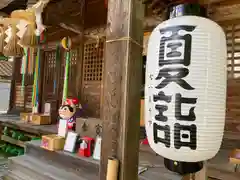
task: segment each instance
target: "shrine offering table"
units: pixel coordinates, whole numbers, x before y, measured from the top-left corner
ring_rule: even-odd
[[[34,125],[20,120],[20,116],[7,114],[0,114],[0,126],[1,136],[0,134],[1,140],[1,145],[0,150],[10,155],[11,156],[15,156],[24,155],[25,143],[34,139],[40,139],[42,135],[49,134],[54,134],[58,131],[56,125]]]
[[[229,158],[230,163],[235,165],[235,172],[238,172],[240,167],[240,149],[236,149],[232,151]]]
[[[18,130],[27,132],[31,134],[38,135],[53,134],[57,133],[57,126],[55,125],[36,125],[25,122],[20,120],[20,116],[14,115],[4,114],[0,114],[0,126],[2,127],[6,126],[10,128],[12,128]]]

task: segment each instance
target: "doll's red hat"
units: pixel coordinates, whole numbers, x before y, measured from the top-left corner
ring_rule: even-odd
[[[78,105],[79,104],[79,100],[76,98],[67,98],[64,104],[67,105]]]

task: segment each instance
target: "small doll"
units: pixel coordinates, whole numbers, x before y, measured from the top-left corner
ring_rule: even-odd
[[[67,122],[68,130],[72,130],[75,131],[76,125],[76,119],[75,115],[78,103],[78,101],[75,97],[74,99],[67,99],[64,103],[59,109],[59,115],[61,119],[67,120]]]

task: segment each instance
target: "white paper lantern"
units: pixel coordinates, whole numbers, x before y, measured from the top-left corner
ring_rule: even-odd
[[[215,156],[219,149],[222,141],[225,121],[226,87],[227,76],[226,43],[225,35],[221,27],[214,22],[205,18],[194,16],[183,16],[168,20],[162,23],[155,28],[150,37],[148,47],[146,71],[145,98],[145,121],[146,131],[150,146],[157,153],[165,158],[175,161],[188,162],[197,162],[207,160]]]

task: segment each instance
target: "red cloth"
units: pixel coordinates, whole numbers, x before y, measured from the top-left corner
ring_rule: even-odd
[[[104,0],[105,8],[108,8],[108,0]]]
[[[79,100],[76,98],[67,98],[65,102],[64,103],[64,104],[69,105],[78,105],[79,104]]]
[[[72,101],[74,105],[78,105],[79,104],[79,100],[77,98],[73,98]]]
[[[149,145],[148,139],[146,137],[143,141],[142,139],[142,144],[147,145]]]

